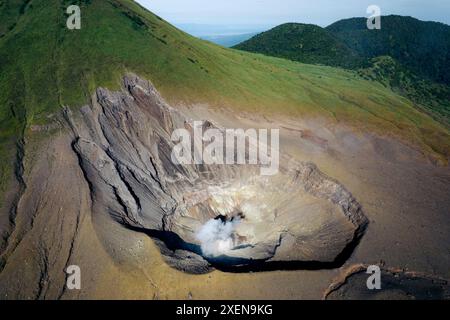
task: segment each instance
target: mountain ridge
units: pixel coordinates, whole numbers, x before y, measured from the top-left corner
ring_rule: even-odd
[[[450,84],[450,26],[440,22],[424,21],[408,16],[390,15],[381,17],[382,25],[380,30],[368,30],[366,24],[367,18],[353,18],[341,20],[330,25],[326,29],[332,33],[343,42],[367,58],[373,58],[378,56],[389,55],[416,73],[422,76],[441,83]]]
[[[436,22],[425,22],[414,18],[395,15],[381,17],[382,25],[380,30],[368,30],[366,24],[367,18],[352,18],[340,20],[324,28],[309,25],[307,30],[304,24],[293,23],[281,25],[272,29],[236,46],[236,49],[278,57],[300,62],[340,67],[355,70],[366,79],[376,81],[413,101],[419,109],[424,111],[448,127],[450,126],[450,85],[448,76],[450,72],[450,26]],[[383,56],[390,56],[392,61],[388,62]],[[382,65],[390,71],[383,71]],[[335,50],[340,47],[346,50]],[[390,72],[395,68],[395,73]]]
[[[346,45],[338,41],[330,34],[325,29],[313,24],[293,23],[284,23],[265,32],[261,33],[246,41],[235,46],[234,48],[256,53],[260,53],[287,59],[304,63],[321,64],[325,65],[345,67],[350,69],[358,66],[363,62],[354,60],[359,60],[356,52]]]

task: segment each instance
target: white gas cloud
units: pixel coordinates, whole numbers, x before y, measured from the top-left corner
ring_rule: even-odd
[[[197,240],[200,241],[201,247],[202,252],[204,256],[209,257],[217,257],[222,255],[233,249],[234,245],[234,232],[236,228],[240,221],[239,219],[234,219],[231,221],[223,221],[219,219],[212,219],[203,225],[199,230],[196,235]]]

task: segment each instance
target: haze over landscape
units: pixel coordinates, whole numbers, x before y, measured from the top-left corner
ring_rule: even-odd
[[[195,0],[191,1],[175,0],[138,0],[137,2],[189,34],[229,47],[237,44],[250,38],[256,34],[270,29],[281,24],[294,22],[319,25],[325,27],[341,19],[353,17],[363,17],[368,16],[366,9],[371,5],[375,4],[382,9],[381,15],[396,15],[411,16],[426,21],[435,21],[450,24],[450,16],[446,13],[450,12],[450,3],[437,0],[429,1],[427,7],[417,0],[392,1],[384,0],[375,2],[368,0],[345,0],[341,1],[323,0],[313,1],[283,0],[279,1],[261,0],[237,1],[239,0],[221,1]]]
[[[389,15],[393,14],[416,17],[421,20],[442,22],[450,25],[450,18],[448,14],[450,10],[450,3],[446,1],[434,0],[427,1],[426,6],[421,0],[399,0],[395,1],[383,0],[374,1],[368,0],[344,0],[340,1],[326,0],[309,1],[303,0],[281,0],[277,1],[267,0],[253,0],[241,1],[237,0],[221,1],[197,0],[186,1],[182,0],[137,0],[140,4],[173,24],[198,24],[221,25],[257,25],[274,26],[289,22],[311,23],[324,27],[334,22],[345,18],[366,16],[366,8],[371,5],[378,5],[382,10],[382,15]]]

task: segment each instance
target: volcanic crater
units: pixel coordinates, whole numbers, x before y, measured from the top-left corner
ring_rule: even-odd
[[[172,132],[180,127],[192,130],[197,120],[203,120],[204,126],[225,130],[215,119],[193,119],[188,110],[175,109],[165,102],[151,83],[133,74],[123,77],[123,90],[115,92],[99,88],[93,96],[91,104],[75,112],[66,107],[64,115],[73,133],[73,147],[90,188],[93,212],[110,217],[130,229],[146,233],[155,240],[169,265],[189,273],[205,273],[215,269],[233,272],[290,269],[314,269],[335,268],[341,266],[350,255],[364,233],[368,223],[360,205],[343,185],[323,173],[312,163],[301,162],[286,154],[281,155],[279,173],[272,176],[262,176],[257,165],[182,165],[173,163],[171,156],[174,143],[171,139]]]

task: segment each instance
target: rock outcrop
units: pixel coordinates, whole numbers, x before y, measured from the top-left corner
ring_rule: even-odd
[[[380,267],[381,275],[380,273],[381,290],[369,290],[367,286],[367,280],[371,275],[366,272],[369,266],[361,264],[352,266],[345,270],[342,275],[331,284],[324,294],[324,298],[330,300],[446,300],[450,299],[450,286],[448,280],[417,272],[413,272],[400,269]]]

